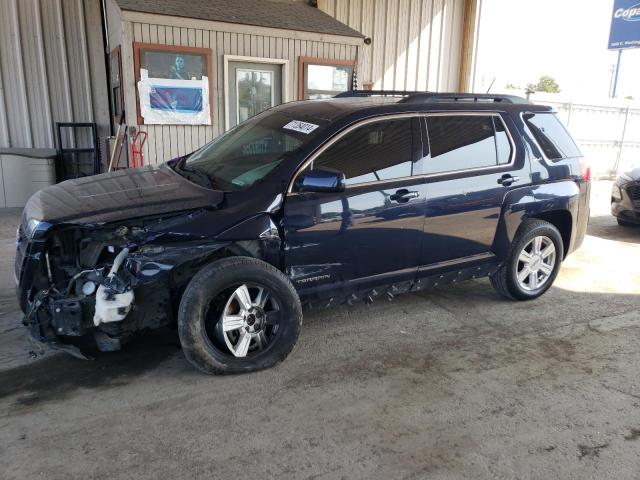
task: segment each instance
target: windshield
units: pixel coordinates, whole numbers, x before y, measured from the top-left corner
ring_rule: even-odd
[[[317,135],[320,129],[318,123],[294,119],[282,112],[269,111],[245,121],[198,150],[176,165],[176,170],[189,178],[192,174],[207,178],[213,188],[229,191],[241,190],[250,186],[265,177],[279,165],[287,155],[301,148]]]

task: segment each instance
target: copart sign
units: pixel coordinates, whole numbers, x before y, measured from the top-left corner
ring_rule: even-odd
[[[611,22],[610,34],[608,48],[617,50],[631,48],[640,48],[640,0],[614,0],[614,4]]]

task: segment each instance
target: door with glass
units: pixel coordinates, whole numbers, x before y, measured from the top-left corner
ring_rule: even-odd
[[[230,128],[242,122],[271,107],[282,103],[282,65],[265,63],[240,61],[230,61],[228,67],[228,82],[227,89],[229,97],[229,112],[228,116],[229,122],[228,127]]]

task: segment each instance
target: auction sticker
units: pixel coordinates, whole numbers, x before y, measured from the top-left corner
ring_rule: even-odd
[[[315,124],[296,120],[293,120],[288,123],[281,128],[307,134],[312,132],[320,126]]]

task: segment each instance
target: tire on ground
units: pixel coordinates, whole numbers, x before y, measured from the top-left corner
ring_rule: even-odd
[[[197,273],[188,285],[181,299],[178,315],[178,328],[181,345],[187,359],[197,368],[205,373],[222,374],[242,373],[268,368],[281,361],[292,351],[300,333],[302,321],[302,310],[299,298],[292,284],[284,274],[268,263],[249,257],[228,257],[209,264]],[[232,285],[255,282],[268,287],[281,301],[280,308],[282,312],[277,339],[266,350],[255,355],[237,359],[231,353],[213,345],[207,335],[205,324],[205,317],[208,307],[215,298]]]
[[[495,290],[503,296],[513,300],[531,300],[539,297],[549,289],[557,276],[562,262],[564,250],[562,236],[556,227],[550,223],[542,220],[531,219],[524,222],[518,231],[511,246],[506,260],[496,272],[490,276],[491,283]],[[556,261],[550,277],[541,288],[532,291],[524,290],[517,281],[517,274],[518,258],[523,248],[535,237],[544,235],[553,241],[556,252]]]

